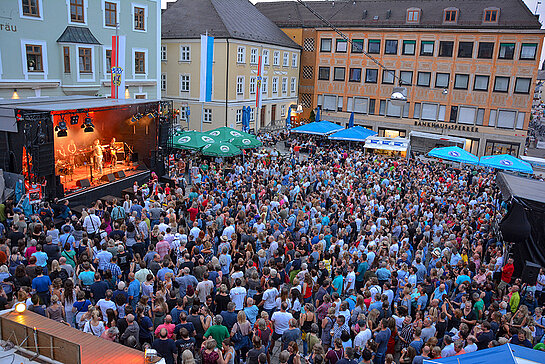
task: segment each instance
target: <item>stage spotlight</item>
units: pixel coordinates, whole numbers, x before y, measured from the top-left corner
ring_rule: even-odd
[[[81,127],[82,128],[83,128],[85,133],[95,132],[94,131],[94,123],[93,125],[92,120],[87,114],[87,116],[84,120],[84,122]]]
[[[138,114],[133,115],[130,121],[132,122],[130,123],[135,123],[143,117],[143,115],[139,113],[136,113]]]
[[[57,137],[66,137],[67,135],[67,125],[65,121],[60,121],[56,127],[55,126],[55,130],[57,133]]]
[[[151,119],[153,119],[157,117],[158,115],[159,114],[155,111],[153,112],[149,112],[146,116]]]
[[[70,124],[73,125],[77,125],[79,121],[79,117],[78,115],[74,115],[70,117]]]
[[[20,302],[15,305],[15,311],[20,314],[26,311],[26,304],[24,302]]]

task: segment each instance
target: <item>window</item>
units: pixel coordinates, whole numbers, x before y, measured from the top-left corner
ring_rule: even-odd
[[[343,110],[343,97],[341,96],[339,96],[337,102],[337,111],[342,112]]]
[[[249,93],[251,94],[255,94],[256,92],[256,77],[252,76],[251,78],[250,76],[249,87]]]
[[[458,117],[458,123],[464,124],[468,124],[472,125],[475,123],[476,113],[477,110],[474,107],[460,106],[457,111]],[[451,121],[453,121],[452,118],[452,114],[451,117]]]
[[[420,103],[416,103],[414,104],[413,117],[415,119],[420,119],[421,111],[421,105]]]
[[[139,51],[135,52],[135,73],[138,74],[145,74],[145,52],[137,52]]]
[[[430,85],[431,77],[431,73],[429,72],[418,72],[417,79],[417,84],[418,86],[429,87]]]
[[[263,64],[268,66],[270,64],[269,61],[269,50],[264,49],[262,52],[262,58]]]
[[[524,129],[525,112],[518,112],[517,116],[516,129]]]
[[[297,53],[293,53],[292,56],[292,68],[297,68],[298,64],[298,55]]]
[[[458,57],[461,58],[472,58],[473,48],[473,42],[459,42],[458,51]]]
[[[239,76],[237,77],[236,86],[236,91],[237,95],[243,95],[244,91],[244,76]]]
[[[255,113],[255,108],[251,108],[250,111],[250,121],[255,121],[255,116],[254,111]]]
[[[328,38],[322,38],[321,41],[320,48],[320,52],[331,52],[332,48],[332,39]]]
[[[109,74],[111,73],[112,63],[112,51],[111,49],[107,49],[105,53],[106,59],[106,73]]]
[[[161,57],[161,61],[166,61],[167,59],[167,46],[165,45],[161,45],[161,52],[160,50]]]
[[[323,108],[324,110],[328,110],[335,111],[337,108],[337,100],[335,95],[324,95],[323,98],[324,99],[323,104]]]
[[[277,77],[273,77],[272,80],[272,93],[278,93],[278,86],[279,78]],[[327,68],[328,72],[328,80],[329,78],[329,68]]]
[[[519,78],[517,77],[515,82],[515,86],[514,91],[516,93],[528,94],[530,90],[531,78]]]
[[[489,77],[490,76],[482,75],[476,75],[475,77],[473,90],[480,91],[488,91]]]
[[[245,63],[245,54],[246,48],[241,46],[240,45],[237,49],[237,63]]]
[[[315,50],[315,39],[313,38],[305,38],[304,41],[303,50],[307,52],[314,52]]]
[[[520,59],[523,60],[533,60],[536,58],[537,44],[533,43],[523,43],[521,47]]]
[[[375,113],[376,103],[376,99],[369,99],[369,109],[368,114],[370,115],[374,115]]]
[[[400,80],[399,84],[402,85],[411,85],[412,83],[412,78],[413,72],[411,71],[401,71],[400,74]]]
[[[145,9],[140,7],[134,7],[134,29],[137,30],[145,30]]]
[[[452,22],[450,23],[456,22],[457,18],[457,10],[445,10],[444,15],[444,22]]]
[[[453,53],[454,42],[452,41],[440,41],[439,48],[439,52],[438,56],[441,57],[452,57]]]
[[[353,111],[357,113],[361,113],[363,114],[368,112],[368,99],[366,98],[355,97],[354,100],[354,104]]]
[[[485,10],[484,13],[484,22],[489,22],[494,23],[498,21],[498,10],[494,9],[490,10]]]
[[[420,10],[416,9],[410,9],[412,10],[407,10],[407,22],[413,23],[417,23],[419,22],[419,18]]]
[[[455,123],[457,121],[458,115],[458,106],[451,106],[450,115],[449,121]]]
[[[387,116],[396,117],[400,118],[402,114],[402,107],[403,106],[394,104],[389,100],[388,99],[386,110],[386,114]]]
[[[449,82],[450,74],[446,73],[438,73],[436,74],[435,87],[438,88],[448,88],[449,86]]]
[[[117,4],[112,2],[105,2],[105,25],[108,26],[112,27],[116,27],[117,23]]]
[[[380,49],[381,45],[380,44],[380,40],[376,40],[370,39],[368,42],[368,53],[375,54],[380,54]]]
[[[282,78],[281,91],[283,95],[285,95],[287,94],[288,80],[287,76]]]
[[[347,51],[347,41],[343,39],[336,39],[336,52],[339,53],[346,53]]]
[[[421,44],[420,55],[423,56],[433,56],[434,52],[434,41],[422,41]]]
[[[412,40],[405,40],[407,41],[403,41],[403,47],[402,54],[405,55],[415,55],[416,49],[416,41]]]
[[[293,76],[290,80],[290,93],[293,94],[296,92],[296,78],[294,77]]]
[[[288,52],[284,52],[283,55],[283,67],[288,67],[289,65],[289,54]]]
[[[91,48],[79,48],[79,69],[80,73],[92,73],[92,65],[91,52],[92,52]]]
[[[479,108],[477,112],[476,124],[481,126],[483,125],[485,109],[481,108]]]
[[[167,85],[167,76],[164,72],[163,74],[162,72],[160,80],[161,84],[161,91],[166,91]]]
[[[350,68],[349,75],[349,82],[361,82],[361,75],[362,69],[360,68]]]
[[[377,83],[378,79],[378,70],[376,69],[366,69],[366,75],[365,82],[368,83]]]
[[[258,49],[256,48],[251,48],[250,60],[250,64],[258,64]]]
[[[500,43],[500,47],[498,57],[500,59],[507,59],[512,60],[514,57],[515,44],[513,43]]]
[[[334,70],[334,81],[344,81],[345,79],[345,68],[343,67],[335,67]]]
[[[319,71],[318,78],[320,80],[329,80],[330,78],[330,67],[319,67]]]
[[[190,60],[190,46],[188,45],[181,45],[180,48],[180,61],[183,62],[189,62]]]
[[[278,51],[274,51],[273,54],[273,65],[275,66],[279,66],[280,64],[280,52]]]
[[[65,73],[69,73],[71,72],[70,61],[70,51],[69,47],[65,46],[63,48],[63,55],[64,71]]]
[[[23,15],[25,16],[40,17],[38,0],[22,0],[22,5]]]
[[[265,75],[262,79],[261,88],[262,94],[267,94],[268,92],[268,77],[266,76]]]
[[[352,42],[352,47],[351,52],[354,53],[363,53],[364,45],[364,40],[362,39],[353,39]]]
[[[382,77],[382,83],[385,84],[392,84],[394,83],[395,75],[395,71],[391,70],[383,70]]]
[[[485,147],[486,155],[505,154],[509,154],[514,156],[518,156],[520,144],[516,143],[499,142],[495,141],[487,140]]]
[[[496,76],[494,86],[494,91],[497,92],[508,92],[510,79],[509,78],[509,77]]]
[[[284,117],[286,116],[286,105],[281,105],[281,116]]]
[[[379,110],[378,115],[383,116],[385,115],[386,104],[386,100],[379,100]]]
[[[190,75],[181,75],[180,80],[180,88],[181,92],[190,92]]]
[[[487,59],[492,59],[493,55],[494,47],[494,43],[492,42],[479,42],[478,54],[478,58]]]
[[[498,113],[497,123],[497,127],[501,128],[512,129],[515,127],[516,115],[516,111],[514,110],[499,110]]]
[[[236,112],[236,124],[241,124],[242,122],[242,111],[243,113],[242,109],[237,109]]]
[[[455,77],[454,88],[457,89],[468,89],[469,75],[465,74],[456,74]]]
[[[437,120],[437,116],[439,109],[439,105],[437,104],[426,103],[422,103],[421,108],[421,119],[426,120],[435,121]]]
[[[70,9],[71,21],[74,22],[84,23],[85,22],[84,17],[84,3],[83,5],[84,0],[70,0]]]
[[[396,40],[386,40],[385,43],[385,49],[384,53],[386,54],[390,54],[395,55],[397,54],[398,45],[398,41]]]
[[[212,109],[206,108],[205,107],[204,112],[203,122],[212,123]]]

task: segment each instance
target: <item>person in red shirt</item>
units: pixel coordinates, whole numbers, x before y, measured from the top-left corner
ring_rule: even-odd
[[[507,286],[511,281],[512,276],[514,272],[514,264],[513,266],[514,261],[513,258],[509,258],[507,262],[502,269],[501,280],[499,286],[498,284],[498,289],[500,293],[500,297],[503,296],[503,292]]]
[[[198,212],[197,205],[196,203],[193,203],[192,207],[187,210],[190,215],[190,219],[193,223],[196,219],[196,216]]]

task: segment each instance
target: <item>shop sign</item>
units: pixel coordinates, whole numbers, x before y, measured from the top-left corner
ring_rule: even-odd
[[[434,122],[428,121],[416,120],[414,124],[416,126],[421,126],[431,128],[442,129],[455,130],[473,132],[478,132],[479,128],[475,126],[463,125],[452,123],[448,123]]]
[[[2,30],[10,32],[17,32],[17,27],[16,25],[12,25],[8,23],[0,23],[0,31]]]
[[[383,145],[398,147],[402,147],[405,148],[407,147],[407,143],[406,142],[402,142],[390,140],[370,139],[368,139],[365,141],[370,143],[368,144]]]

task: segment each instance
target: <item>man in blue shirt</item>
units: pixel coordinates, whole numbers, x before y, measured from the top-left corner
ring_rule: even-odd
[[[43,276],[43,268],[40,266],[36,267],[36,272],[37,276],[32,280],[32,288],[37,294],[40,298],[40,303],[49,306],[50,302],[49,290],[51,283],[49,276]]]
[[[391,273],[386,267],[386,262],[384,261],[382,262],[381,263],[381,267],[378,269],[377,269],[375,273],[378,279],[380,284],[382,285],[387,282],[390,278],[391,277]]]
[[[426,307],[427,306],[428,298],[427,294],[423,285],[418,285],[418,289],[420,296],[418,297],[416,305],[417,305],[417,310],[423,311]]]
[[[129,298],[129,302],[133,309],[136,309],[136,304],[138,301],[140,293],[140,285],[139,281],[135,279],[135,275],[131,272],[128,277],[129,282],[128,293],[127,291]]]
[[[333,293],[334,291],[340,295],[342,295],[343,291],[343,277],[341,273],[340,269],[336,269],[335,272],[336,275],[332,282]]]

